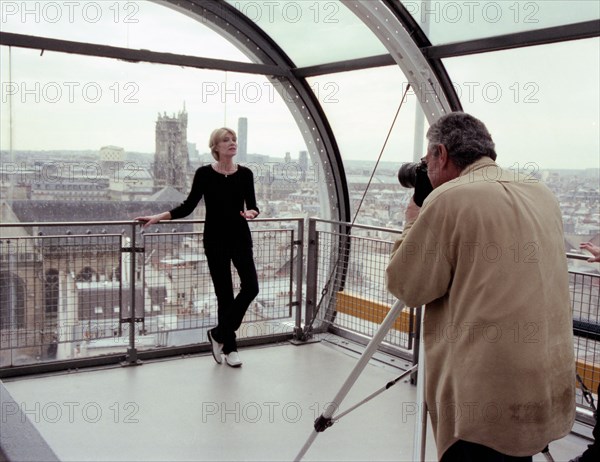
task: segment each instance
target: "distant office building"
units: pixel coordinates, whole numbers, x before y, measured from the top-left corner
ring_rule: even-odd
[[[237,160],[243,163],[247,162],[247,145],[248,123],[247,118],[242,117],[238,119],[238,129],[237,133],[238,143]]]
[[[308,152],[306,151],[300,151],[299,154],[299,167],[301,174],[301,181],[306,181],[307,175],[307,173],[309,169]]]
[[[194,160],[197,160],[200,154],[197,148],[197,147],[196,143],[189,143],[188,141],[188,149],[189,157]]]
[[[120,201],[127,201],[150,200],[152,195],[155,194],[154,185],[154,180],[149,170],[141,167],[134,163],[130,163],[116,174],[109,176],[109,200]]]
[[[100,161],[109,163],[112,162],[116,162],[123,163],[125,160],[125,155],[123,147],[111,146],[103,146],[100,150]]]
[[[154,186],[155,190],[159,190],[170,185],[184,194],[187,190],[187,173],[189,166],[189,159],[187,137],[187,113],[185,108],[176,115],[170,117],[165,114],[161,116],[159,113],[156,125],[156,148],[154,160]]]
[[[123,173],[125,169],[125,153],[123,147],[113,146],[102,146],[99,152],[100,158],[100,174],[103,176],[107,176],[110,178],[119,178]]]
[[[108,200],[109,196],[109,181],[108,177],[95,177],[84,174],[65,178],[55,182],[36,178],[31,187],[30,194],[28,198],[35,201],[49,201],[92,202]]]

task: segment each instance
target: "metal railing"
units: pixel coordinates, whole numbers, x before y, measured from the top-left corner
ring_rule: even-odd
[[[395,300],[385,289],[385,272],[393,244],[400,234],[399,230],[359,225],[323,220],[309,219],[306,312],[316,332],[331,332],[366,344]],[[586,264],[587,256],[568,253],[570,289],[570,296],[573,314],[574,352],[578,375],[577,404],[579,410],[586,410],[589,417],[593,408],[590,399],[598,406],[597,390],[600,383],[600,275],[597,270],[598,264]],[[407,310],[405,314],[388,333],[380,349],[415,362],[415,353],[418,349],[418,325],[414,310]]]
[[[395,229],[345,223],[318,219],[310,219],[308,229],[307,293],[306,312],[314,331],[319,332],[327,331],[366,344],[377,330],[383,319],[396,300],[387,290],[385,282],[385,272],[393,245],[401,232]],[[386,336],[380,349],[411,360],[416,331],[414,326],[415,310],[407,308]]]
[[[0,225],[0,372],[18,366],[65,362],[64,368],[77,359],[119,354],[125,364],[137,364],[140,352],[176,350],[191,345],[207,345],[206,331],[216,324],[216,301],[202,245],[203,221],[183,220],[156,224],[144,232],[137,222],[10,223]],[[366,345],[396,299],[385,288],[385,271],[393,244],[400,234],[400,230],[315,219],[309,219],[306,241],[303,219],[261,219],[250,222],[260,291],[250,308],[238,333],[241,340],[262,343],[294,338],[301,341],[319,333],[332,333]],[[594,400],[600,378],[600,274],[580,255],[567,253],[574,323],[574,347],[578,373]],[[418,332],[414,310],[406,309],[384,339],[381,350],[414,362]],[[579,385],[578,407],[592,409]],[[237,274],[233,271],[234,285],[239,285]]]
[[[217,323],[217,306],[202,243],[204,221],[182,220],[159,223],[144,232],[137,222],[63,223],[13,223],[0,225],[0,368],[48,362],[58,362],[111,354],[125,354],[125,363],[136,364],[140,350],[178,347],[206,342],[206,330]],[[262,219],[251,222],[256,267],[259,275],[260,292],[250,307],[238,334],[239,339],[268,339],[282,336],[291,337],[300,320],[300,310],[303,291],[303,243],[304,223],[302,219]],[[232,270],[234,288],[240,288],[237,273]]]
[[[593,399],[595,407],[598,407],[598,397],[597,393],[600,382],[600,274],[593,269],[598,264],[592,265],[581,262],[588,258],[575,254],[567,254],[569,261],[569,275],[570,295],[573,311],[574,348],[577,372],[579,376],[578,380],[577,403],[578,407],[591,411],[592,407],[588,399]]]

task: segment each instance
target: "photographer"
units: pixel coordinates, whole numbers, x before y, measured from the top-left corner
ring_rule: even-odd
[[[433,190],[420,208],[412,201],[406,212],[406,226],[394,249],[387,271],[387,286],[392,293],[411,307],[425,305],[423,331],[426,362],[425,392],[437,446],[438,458],[443,461],[530,461],[551,442],[569,433],[575,417],[575,375],[571,309],[561,213],[557,202],[549,189],[535,179],[522,177],[515,172],[502,170],[496,163],[495,145],[485,125],[468,114],[457,112],[443,116],[427,131],[428,147],[424,161]]]

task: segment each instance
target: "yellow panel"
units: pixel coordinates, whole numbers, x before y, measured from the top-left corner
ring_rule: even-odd
[[[391,308],[389,305],[367,300],[361,297],[345,292],[338,292],[336,299],[336,311],[378,324],[381,324]],[[393,325],[393,329],[404,332],[409,332],[411,317],[414,325],[414,316],[410,314],[410,309],[404,308]]]

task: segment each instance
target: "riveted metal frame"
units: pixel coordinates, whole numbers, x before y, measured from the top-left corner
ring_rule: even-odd
[[[322,216],[331,218],[338,217],[340,221],[350,221],[350,204],[345,172],[337,143],[324,113],[316,97],[304,78],[297,76],[294,71],[295,65],[279,46],[253,22],[225,1],[200,0],[169,0],[155,2],[174,9],[200,21],[232,43],[250,59],[255,63],[276,67],[279,71],[277,75],[265,74],[288,107],[303,137],[313,164],[316,162],[316,182],[324,182],[325,188],[318,187]]]
[[[449,88],[444,88],[436,73],[429,63],[405,26],[401,21],[398,12],[388,6],[388,2],[363,0],[340,0],[365,23],[386,48],[394,60],[403,72],[417,95],[420,104],[427,119],[431,123],[441,116],[454,110],[446,95]]]

